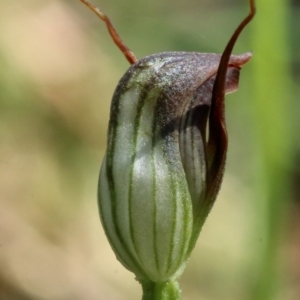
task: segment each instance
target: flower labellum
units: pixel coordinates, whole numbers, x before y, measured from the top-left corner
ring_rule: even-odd
[[[176,281],[185,267],[202,227],[219,191],[224,171],[227,148],[227,134],[224,113],[224,94],[237,90],[240,69],[251,57],[250,53],[239,55],[231,55],[233,47],[239,35],[255,14],[254,0],[250,0],[250,12],[235,31],[222,55],[207,53],[185,52],[169,52],[156,54],[137,60],[121,40],[107,17],[85,0],[80,0],[91,8],[101,19],[105,21],[114,40],[132,65],[121,79],[116,89],[112,100],[106,154],[101,167],[98,196],[101,220],[108,239],[119,261],[129,270],[133,272],[143,288],[143,300],[157,300],[180,299],[180,291]]]

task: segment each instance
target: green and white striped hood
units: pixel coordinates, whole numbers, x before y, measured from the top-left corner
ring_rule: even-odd
[[[161,282],[177,277],[183,269],[198,236],[201,228],[214,202],[220,183],[216,184],[217,188],[211,193],[209,185],[216,179],[210,177],[211,162],[209,157],[206,134],[210,112],[212,91],[215,77],[219,65],[220,55],[215,54],[176,52],[157,54],[141,59],[130,67],[118,84],[112,100],[108,137],[107,151],[102,165],[99,183],[99,205],[101,218],[107,237],[119,260],[126,268],[135,273],[138,280],[150,280],[156,282]],[[238,87],[239,67],[250,59],[251,53],[237,56],[232,55],[228,65],[226,83],[226,92],[234,91]]]

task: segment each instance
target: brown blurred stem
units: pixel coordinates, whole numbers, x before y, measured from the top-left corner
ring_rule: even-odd
[[[131,64],[136,63],[137,59],[133,53],[124,43],[115,29],[109,18],[103,13],[95,6],[93,4],[86,0],[79,0],[83,3],[93,11],[99,18],[105,22],[109,32],[113,40],[117,46],[125,56],[129,63]]]

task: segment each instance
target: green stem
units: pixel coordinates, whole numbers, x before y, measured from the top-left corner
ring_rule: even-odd
[[[256,126],[258,151],[257,155],[260,159],[259,164],[260,169],[257,173],[259,185],[256,196],[257,200],[254,204],[261,221],[258,231],[262,242],[256,243],[259,251],[257,275],[251,299],[260,300],[270,300],[278,297],[280,282],[280,253],[279,248],[284,237],[285,219],[289,197],[289,180],[286,170],[291,162],[293,154],[291,143],[291,113],[290,94],[291,88],[289,64],[289,58],[290,54],[288,42],[289,6],[289,0],[275,0],[271,1],[257,1],[257,17],[253,23],[253,41],[255,53],[252,63],[254,70],[253,106],[254,110],[253,118],[254,122],[253,126]]]
[[[148,281],[146,282],[141,282],[142,287],[143,291],[143,295],[142,300],[180,300],[181,298],[181,293],[178,282],[177,281],[155,282]]]

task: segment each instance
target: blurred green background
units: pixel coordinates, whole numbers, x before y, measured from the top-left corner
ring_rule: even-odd
[[[0,1],[0,279],[0,300],[7,300],[106,300],[141,299],[141,289],[132,275],[117,262],[100,225],[96,201],[97,178],[105,147],[110,102],[115,86],[129,65],[112,42],[103,23],[78,1],[42,0]],[[181,282],[183,299],[219,300],[300,300],[300,146],[299,130],[300,106],[300,2],[283,0],[257,0],[257,17],[243,32],[234,50],[235,54],[253,50],[253,59],[242,69],[239,92],[227,96],[226,111],[230,143],[225,178],[219,197],[205,225]],[[248,11],[247,0],[92,0],[110,17],[120,34],[138,58],[158,52],[173,51],[221,52],[236,26]]]

